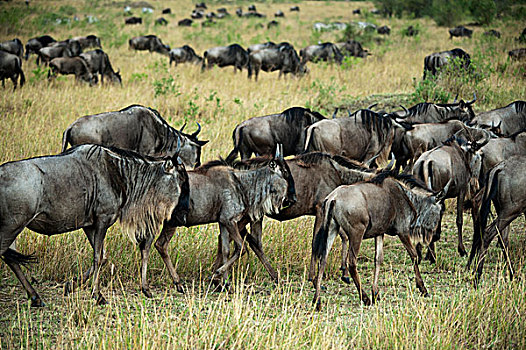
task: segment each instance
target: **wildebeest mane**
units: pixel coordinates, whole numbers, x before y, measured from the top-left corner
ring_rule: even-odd
[[[333,155],[332,158],[336,163],[349,169],[372,173],[373,170],[372,170],[361,163],[357,161],[349,159],[343,156],[339,155]]]
[[[379,131],[390,129],[392,125],[392,121],[390,117],[381,115],[369,109],[362,109],[357,111],[351,115],[355,118],[355,122],[359,112],[361,119],[362,125],[365,125],[368,130],[371,131],[375,129]]]
[[[301,122],[304,118],[305,112],[311,113],[320,119],[326,119],[325,117],[318,112],[312,111],[309,109],[304,108],[300,107],[292,107],[282,112],[281,114],[285,119],[288,124],[296,124],[297,122]]]
[[[455,135],[454,135],[442,142],[443,147],[444,146],[453,146],[456,144],[457,146],[461,146],[467,144],[467,141],[462,138],[460,138]]]
[[[517,136],[523,133],[526,133],[526,128],[521,130],[520,130],[508,136],[504,136],[504,138],[507,138],[512,140],[515,141]],[[525,104],[526,106],[526,103]]]
[[[413,175],[406,173],[396,173],[396,171],[391,169],[384,169],[378,173],[375,177],[368,181],[374,184],[381,185],[384,181],[384,180],[388,178],[392,178],[401,182],[406,185],[411,189],[415,188],[423,190],[429,193],[434,193],[428,189],[424,183],[417,179]]]
[[[526,101],[519,100],[509,104],[515,104],[515,108],[517,112],[518,113],[522,113],[526,108]]]
[[[220,158],[216,160],[212,160],[205,163],[196,168],[192,170],[196,173],[204,174],[208,172],[208,170],[212,169],[212,168],[224,166],[228,167],[232,167],[231,165],[227,163],[224,159],[220,157]]]

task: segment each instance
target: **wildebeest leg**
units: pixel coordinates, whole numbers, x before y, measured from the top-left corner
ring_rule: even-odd
[[[441,206],[440,219],[435,234],[432,238],[432,239],[428,247],[425,259],[426,260],[431,261],[429,262],[433,264],[436,263],[436,259],[435,242],[436,242],[440,239],[441,235],[441,226],[443,215],[445,211],[445,203],[443,202],[442,201]]]
[[[233,222],[230,222],[226,224],[220,224],[220,228],[221,238],[223,250],[222,252],[223,256],[223,264],[220,268],[215,271],[214,275],[216,276],[223,275],[223,281],[227,282],[228,272],[233,264],[239,259],[243,250],[244,245],[244,241],[240,235],[237,227],[237,223]],[[228,259],[229,253],[229,244],[231,238],[234,242],[235,248],[232,258]]]
[[[147,267],[148,261],[151,245],[155,237],[148,237],[139,243],[141,254],[141,288],[143,293],[146,297],[151,298],[152,296],[148,282],[147,277]]]
[[[168,252],[168,246],[170,241],[174,234],[176,229],[175,227],[171,227],[165,223],[162,230],[160,235],[155,243],[155,247],[161,256],[166,267],[175,285],[178,292],[183,293],[184,291],[180,281],[180,279],[172,262]]]
[[[481,234],[481,229],[479,219],[479,205],[473,202],[472,214],[473,228],[473,238],[472,245],[468,260],[466,267],[468,270],[475,256],[479,251],[482,243]]]
[[[21,283],[26,291],[31,301],[31,307],[41,307],[45,306],[45,305],[36,291],[29,282],[25,276],[19,264],[16,262],[6,259],[5,262],[15,274],[18,279]]]
[[[358,224],[353,225],[351,230],[348,234],[350,246],[349,253],[349,266],[350,274],[357,289],[359,294],[360,298],[365,305],[371,305],[371,302],[365,291],[362,289],[360,278],[357,269],[357,260],[360,248],[363,238],[363,234],[365,233],[367,226],[361,223],[356,223]]]
[[[317,208],[315,220],[314,225],[312,242],[311,247],[315,246],[314,245],[315,240],[317,232],[318,232],[322,222],[321,214],[322,215],[320,208]],[[316,261],[314,254],[311,254],[311,259],[308,277],[308,280],[313,282],[314,284]]]
[[[463,190],[462,190],[457,198],[457,215],[456,222],[458,233],[458,251],[461,257],[467,255],[466,250],[464,246],[462,237],[463,219],[463,204],[465,195],[465,191]]]
[[[380,270],[381,265],[383,264],[384,256],[383,246],[384,236],[380,235],[375,237],[375,263],[374,276],[372,290],[372,302],[374,303],[378,300],[379,296],[379,291],[378,282]]]
[[[429,296],[428,292],[424,285],[424,283],[419,270],[418,262],[418,258],[416,250],[412,244],[409,236],[403,235],[398,235],[401,241],[408,252],[411,258],[415,273],[416,284],[421,293],[426,297]]]
[[[350,276],[348,267],[347,262],[348,261],[350,252],[349,251],[349,241],[346,233],[342,230],[340,228],[339,235],[342,241],[341,260],[341,265],[340,270],[342,271],[341,280],[346,283],[350,285]]]
[[[93,275],[93,284],[92,297],[97,299],[97,305],[103,305],[108,304],[104,297],[100,291],[99,280],[100,269],[101,265],[101,261],[103,253],[103,245],[107,229],[104,223],[99,223],[96,225],[93,243],[94,252]]]
[[[249,245],[265,268],[275,283],[279,282],[278,281],[278,275],[276,271],[272,267],[268,259],[263,251],[261,240],[262,236],[262,220],[258,220],[257,222],[251,223],[251,233],[246,236],[247,241]]]

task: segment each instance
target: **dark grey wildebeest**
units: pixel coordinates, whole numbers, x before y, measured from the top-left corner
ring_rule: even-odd
[[[270,157],[258,167],[250,170],[237,170],[226,165],[225,161],[212,161],[188,172],[191,193],[189,209],[185,227],[218,222],[220,231],[217,258],[214,267],[213,281],[225,281],[231,266],[236,262],[243,252],[244,248],[244,241],[239,231],[239,227],[243,227],[251,222],[260,221],[265,214],[276,214],[284,206],[289,205],[295,201],[294,181],[287,166],[278,150],[275,157]],[[181,282],[168,254],[168,245],[176,230],[176,225],[165,225],[158,240],[155,244],[161,255],[177,289],[182,292]],[[253,246],[254,251],[269,273],[277,281],[277,276],[262,251],[258,251],[257,246]],[[234,254],[230,258],[230,243],[233,239],[235,247]]]
[[[384,25],[385,26],[379,27],[377,29],[377,33],[383,35],[390,35],[391,30],[388,26]]]
[[[442,198],[426,189],[424,184],[407,175],[395,175],[389,171],[384,171],[368,182],[338,187],[325,198],[322,207],[322,223],[312,248],[312,254],[319,263],[319,270],[314,284],[316,289],[314,299],[318,309],[321,308],[320,296],[321,284],[329,253],[333,243],[340,230],[344,231],[348,236],[350,247],[349,257],[348,261],[352,278],[358,290],[360,298],[365,305],[369,305],[377,299],[379,292],[378,285],[379,269],[384,257],[383,250],[383,238],[385,234],[398,236],[400,240],[408,252],[412,261],[416,278],[416,284],[419,290],[423,295],[427,296],[428,292],[419,271],[417,245],[427,245],[432,241],[435,230],[440,222],[441,206],[437,203]],[[372,291],[372,302],[362,288],[357,269],[357,261],[362,239],[375,238],[376,251],[374,277]]]
[[[522,101],[515,101],[504,107],[481,113],[472,119],[469,125],[491,130],[491,131],[505,136],[513,134],[526,129],[526,101]]]
[[[526,48],[518,48],[520,49],[515,49],[508,52],[508,57],[509,55],[510,59],[519,61],[521,60],[525,60],[526,58]]]
[[[99,288],[99,270],[105,259],[103,244],[107,229],[119,220],[131,239],[140,245],[144,271],[147,261],[146,246],[145,242],[158,233],[163,222],[175,222],[184,221],[184,217],[175,217],[180,198],[188,198],[188,194],[182,194],[183,182],[189,182],[184,167],[174,160],[158,161],[148,160],[137,154],[116,149],[110,149],[95,145],[81,145],[56,156],[47,156],[6,163],[0,166],[0,256],[13,271],[27,292],[33,306],[44,306],[41,298],[24,275],[20,265],[31,262],[35,258],[19,253],[9,247],[24,228],[49,236],[81,229],[85,232],[94,252],[93,265],[81,278],[84,282],[93,274],[93,288],[92,295],[100,305],[106,302]],[[71,292],[75,286],[75,282],[66,289]],[[146,281],[144,273],[142,283],[144,288]]]
[[[473,30],[471,30],[463,26],[457,26],[457,27],[449,29],[448,31],[450,35],[450,39],[452,39],[454,37],[466,37],[471,38],[472,34],[473,34]]]
[[[157,36],[153,35],[142,36],[136,37],[129,39],[129,49],[138,50],[147,50],[151,53],[152,52],[156,52],[163,55],[169,55],[170,49],[168,45],[163,44],[161,40]]]
[[[448,104],[440,104],[424,102],[411,107],[408,110],[404,108],[404,112],[395,112],[393,115],[398,122],[403,122],[411,124],[424,123],[438,123],[454,119],[460,120],[464,122],[469,122],[475,117],[475,113],[473,112],[472,105],[477,100],[475,95],[473,100],[465,102],[464,100]]]
[[[362,46],[358,41],[352,40],[350,40],[345,42],[336,44],[344,56],[351,56],[355,57],[366,58],[370,53],[365,48],[364,50]]]
[[[57,41],[49,35],[44,35],[39,37],[29,39],[25,47],[26,48],[25,57],[26,61],[28,59],[30,54],[36,54],[37,56],[37,64],[41,63],[40,62],[40,58],[38,54],[40,49],[44,47],[46,47]]]
[[[17,38],[14,39],[9,41],[3,42],[0,43],[0,51],[4,51],[12,54],[18,56],[21,60],[24,54],[24,47],[21,41]]]
[[[130,16],[132,17],[125,18],[125,24],[127,25],[142,24],[142,18],[140,17],[134,16]]]
[[[229,159],[235,159],[238,151],[242,160],[250,158],[253,153],[257,155],[271,155],[276,148],[277,144],[282,144],[284,156],[299,154],[303,151],[305,139],[305,128],[321,120],[326,119],[321,114],[302,107],[292,107],[278,114],[274,114],[251,118],[237,125],[233,132],[233,138],[234,148],[228,156]]]
[[[80,45],[83,50],[89,48],[101,48],[101,44],[100,39],[95,35],[91,34],[91,35],[75,37],[71,39],[77,41],[81,44]]]
[[[347,117],[332,119],[328,119],[317,122],[308,127],[306,133],[304,151],[309,152],[316,151],[342,155],[348,158],[364,162],[368,165],[377,165],[376,158],[383,162],[388,158],[394,138],[396,128],[404,129],[388,115],[381,115],[369,109],[360,109]]]
[[[187,62],[195,64],[201,64],[203,60],[203,57],[197,55],[193,48],[185,44],[184,46],[172,49],[169,53],[169,63],[171,67],[172,62],[175,62],[175,66],[181,63],[185,63]]]
[[[289,73],[295,76],[303,76],[307,71],[305,63],[301,62],[299,57],[294,48],[286,43],[282,43],[286,45],[279,44],[274,47],[272,47],[249,52],[248,75],[249,80],[254,72],[255,76],[255,80],[258,81],[258,75],[260,70],[267,72],[271,72],[279,70],[278,78]]]
[[[484,36],[489,37],[494,37],[500,39],[501,37],[501,33],[498,31],[494,29],[492,29],[483,33]]]
[[[247,51],[249,54],[260,50],[271,48],[276,48],[277,46],[277,44],[271,41],[269,41],[264,43],[254,44],[252,45],[247,48]]]
[[[96,76],[100,74],[101,83],[104,83],[104,77],[107,77],[111,83],[117,83],[122,85],[122,79],[119,71],[116,72],[114,71],[108,56],[105,52],[100,49],[96,49],[91,51],[85,52],[79,56],[84,59],[92,75]]]
[[[161,116],[157,110],[139,105],[131,105],[119,111],[107,112],[94,115],[83,116],[71,124],[63,133],[62,150],[64,151],[70,143],[72,146],[87,143],[97,144],[116,147],[137,152],[145,155],[157,157],[173,156],[179,139],[181,142],[181,150],[179,154],[187,168],[192,168],[200,164],[201,147],[208,142],[197,138],[201,128],[198,123],[199,129],[191,134],[186,134],[170,126]]]
[[[482,237],[474,237],[471,256],[478,256],[478,262],[476,279],[477,283],[482,275],[484,263],[489,246],[494,238],[498,237],[500,243],[506,255],[508,250],[508,236],[509,226],[513,220],[522,214],[526,214],[526,156],[518,155],[507,159],[495,166],[489,173],[487,177],[487,185],[485,189],[480,214],[480,226],[482,230]],[[493,202],[497,217],[487,228],[488,217],[490,213],[491,204]],[[508,259],[508,266],[510,274],[510,278],[513,278],[513,270],[510,262]],[[470,255],[470,263],[472,258]]]
[[[423,153],[417,160],[413,168],[413,175],[427,185],[430,190],[438,192],[444,190],[447,186],[448,190],[444,194],[444,198],[457,198],[457,213],[456,222],[458,233],[458,251],[461,256],[466,256],[466,250],[463,243],[462,233],[463,221],[464,200],[472,201],[479,188],[479,182],[481,163],[482,161],[479,149],[489,142],[490,138],[489,133],[485,133],[481,140],[471,140],[467,141],[454,135],[453,137],[445,141],[442,145]],[[433,240],[427,258],[434,262],[435,258]],[[437,241],[440,237],[441,231],[441,227],[439,226],[435,238]]]
[[[315,63],[320,61],[331,62],[335,62],[341,64],[343,59],[343,55],[339,48],[334,44],[329,42],[325,42],[320,44],[312,45],[306,47],[300,50],[299,54],[303,63],[310,61]]]
[[[204,58],[202,62],[202,71],[206,68],[210,69],[212,66],[216,65],[220,67],[230,66],[234,66],[234,72],[238,70],[242,71],[243,68],[247,67],[248,63],[248,52],[238,44],[232,44],[228,46],[224,46],[216,47],[209,49],[204,52]]]
[[[4,51],[0,51],[0,79],[2,82],[2,87],[5,87],[5,79],[11,79],[13,83],[13,91],[17,86],[19,80],[21,88],[24,85],[25,81],[25,76],[22,70],[22,62],[21,58],[15,55],[8,53]]]
[[[469,54],[463,50],[459,48],[454,49],[435,53],[429,55],[424,58],[424,66],[423,79],[425,80],[429,73],[431,75],[436,75],[440,70],[447,66],[453,61],[459,60],[459,68],[467,71],[470,67],[471,63],[471,59]]]
[[[64,41],[53,43],[49,46],[41,48],[38,52],[39,58],[41,63],[48,64],[52,59],[60,57],[74,57],[78,56],[82,53],[82,49],[79,42],[74,40],[69,39]]]
[[[49,63],[49,67],[51,68],[48,72],[48,78],[54,77],[58,74],[67,75],[75,75],[75,79],[78,81],[82,80],[92,85],[97,82],[97,77],[91,73],[86,61],[81,57],[58,57],[52,59]]]

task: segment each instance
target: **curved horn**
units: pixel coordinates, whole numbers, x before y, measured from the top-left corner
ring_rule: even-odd
[[[436,198],[437,202],[443,201],[447,195],[448,192],[453,180],[453,178],[450,178],[450,179],[443,189],[436,195]]]
[[[379,103],[375,103],[367,107],[367,109],[371,109],[377,106],[378,104]]]
[[[274,158],[277,159],[281,159],[282,157],[282,155],[281,150],[282,146],[281,144],[277,144],[276,147],[276,152]]]
[[[453,103],[457,102],[458,96],[458,92],[454,99]]]
[[[477,101],[476,93],[474,91],[473,96],[474,96],[473,100],[466,102],[467,105],[470,105]]]
[[[484,130],[482,130],[484,136],[483,137],[481,142],[473,142],[474,146],[475,145],[476,149],[479,149],[486,145],[490,140],[491,139],[491,135],[488,131]]]
[[[185,122],[183,126],[178,130],[181,132],[183,132],[184,128],[186,127],[187,123]]]
[[[395,156],[393,152],[391,152],[391,159],[386,168],[387,171],[391,171],[395,168],[394,167],[396,160]]]
[[[348,115],[349,118],[350,116],[351,118],[352,114],[349,109],[347,109]]]
[[[197,137],[201,130],[201,126],[197,121],[196,123],[198,127],[198,129],[190,136],[197,138]]]
[[[380,154],[378,154],[374,156],[370,159],[365,162],[364,163],[365,166],[369,168],[370,168],[372,163],[374,162],[376,158],[378,158]]]
[[[410,114],[406,107],[402,105],[399,106],[405,111],[405,114],[402,116],[397,116],[400,118],[407,118],[409,115]]]
[[[338,111],[338,107],[336,107],[332,116],[332,119],[335,119],[336,115]]]

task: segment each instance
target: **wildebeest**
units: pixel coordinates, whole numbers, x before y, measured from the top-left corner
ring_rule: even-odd
[[[335,44],[328,42],[315,45],[311,45],[301,49],[299,54],[301,58],[304,63],[309,61],[316,62],[322,61],[335,62],[341,64],[343,59],[343,55],[339,48]]]
[[[263,49],[272,48],[276,48],[277,46],[277,44],[271,41],[269,41],[264,43],[254,44],[252,45],[247,48],[247,51],[250,55],[250,53],[258,51]]]
[[[295,11],[299,12],[300,10],[299,6],[292,6],[291,8],[290,6],[290,10],[291,12]]]
[[[463,26],[457,26],[457,27],[449,29],[448,31],[450,35],[450,39],[452,39],[454,37],[466,37],[471,38],[473,31]]]
[[[357,8],[359,9],[355,9],[351,12],[354,14],[360,15],[361,13],[361,9]]]
[[[423,78],[425,81],[427,74],[436,75],[439,70],[448,65],[453,61],[458,60],[460,65],[459,68],[466,70],[470,69],[471,61],[470,55],[463,50],[459,48],[454,49],[435,53],[429,55],[424,58],[424,69]]]
[[[50,71],[48,71],[48,79],[58,74],[69,75],[75,75],[75,79],[78,81],[82,80],[92,85],[97,82],[97,77],[92,74],[85,60],[81,57],[58,57],[52,59],[49,63]]]
[[[137,152],[145,155],[157,157],[173,156],[178,140],[182,141],[179,155],[188,169],[200,164],[201,147],[209,141],[198,140],[197,136],[201,129],[200,125],[197,131],[189,135],[184,133],[180,130],[176,130],[167,123],[155,109],[137,105],[131,105],[119,111],[109,112],[81,117],[71,124],[63,133],[62,148],[63,152],[71,144],[72,146],[87,143],[97,144],[116,147]]]
[[[110,62],[108,55],[103,51],[99,49],[85,52],[79,56],[84,59],[90,71],[95,77],[100,73],[101,83],[105,82],[103,81],[105,76],[113,83],[117,83],[122,85],[122,79],[119,71],[115,72]]]
[[[257,11],[256,6],[253,4],[248,6],[248,11]]]
[[[193,22],[192,19],[189,19],[188,18],[178,21],[178,26],[191,26]]]
[[[526,155],[526,128],[509,136],[503,137],[493,138],[483,147],[479,150],[482,154],[482,159],[480,177],[481,186],[484,185],[484,177],[493,167],[502,161],[516,155]]]
[[[202,71],[206,68],[210,69],[212,66],[216,65],[220,67],[230,66],[234,66],[234,73],[237,70],[243,71],[241,70],[248,65],[248,52],[238,44],[232,44],[228,46],[222,46],[216,47],[209,49],[204,52],[204,58],[202,62]]]
[[[21,88],[25,82],[25,76],[22,70],[22,61],[20,57],[16,55],[5,52],[0,50],[0,79],[2,82],[2,87],[5,87],[5,79],[11,79],[13,83],[13,89],[16,89],[19,80]]]
[[[518,155],[505,160],[494,167],[488,174],[480,214],[480,225],[482,232],[482,237],[478,236],[474,237],[471,256],[479,255],[478,261],[476,281],[479,281],[483,271],[484,262],[489,246],[494,238],[498,237],[502,248],[506,253],[508,249],[508,235],[509,225],[521,214],[526,214],[526,157],[523,155]],[[496,210],[497,218],[487,227],[488,218],[492,201]],[[513,271],[510,260],[507,261],[511,279],[513,277]]]
[[[275,20],[273,20],[267,23],[267,29],[269,29],[273,27],[277,27],[279,24],[279,22]]]
[[[46,47],[41,48],[38,52],[39,58],[41,63],[48,64],[52,59],[62,57],[74,57],[78,56],[82,53],[82,49],[79,42],[75,40],[70,39],[54,43]]]
[[[203,18],[205,14],[204,11],[200,10],[194,9],[191,14],[191,18],[194,19],[199,19]]]
[[[491,130],[505,136],[513,134],[526,128],[526,101],[517,100],[504,107],[481,113],[472,119],[469,125]]]
[[[517,40],[522,43],[526,43],[526,27],[525,27],[522,32],[520,36],[515,40]]]
[[[44,35],[39,37],[29,39],[25,47],[26,48],[25,57],[26,61],[28,59],[30,54],[32,53],[37,55],[37,64],[39,64],[39,60],[38,53],[41,48],[49,46],[51,44],[56,42],[56,40],[50,36],[48,35]]]
[[[201,3],[197,3],[195,6],[196,9],[207,9],[207,7],[205,3],[203,2],[199,2]]]
[[[332,119],[328,119],[317,122],[308,127],[306,133],[304,150],[307,152],[317,151],[337,154],[375,166],[377,156],[381,162],[387,160],[390,152],[395,133],[395,128],[401,128],[403,127],[391,119],[389,115],[382,115],[369,109],[360,109],[347,117]]]
[[[356,266],[360,247],[363,239],[375,238],[376,248],[374,277],[372,291],[372,303],[377,299],[379,292],[378,285],[379,269],[383,261],[383,234],[397,235],[408,252],[412,261],[415,273],[416,284],[419,290],[424,296],[428,295],[418,267],[418,256],[416,245],[427,245],[432,241],[435,230],[439,223],[441,208],[437,202],[441,200],[441,196],[434,196],[425,186],[408,175],[397,175],[386,169],[368,182],[338,187],[325,198],[322,207],[322,223],[312,247],[312,254],[319,263],[319,270],[314,284],[316,289],[314,299],[318,309],[321,308],[320,296],[321,288],[321,282],[326,265],[328,256],[335,238],[341,229],[347,234],[350,247],[348,261],[351,276],[358,290],[360,298],[365,305],[370,305],[371,301],[362,287]]]
[[[275,15],[273,16],[278,17],[285,17],[284,13],[282,12],[284,11],[279,10],[273,14]]]
[[[500,39],[501,37],[501,33],[498,31],[494,29],[492,29],[483,33],[484,36],[488,37],[492,36]]]
[[[228,166],[222,161],[213,161],[205,164],[198,168],[188,172],[191,196],[188,215],[185,226],[189,227],[197,225],[218,222],[220,231],[217,259],[214,268],[213,281],[221,279],[225,282],[230,268],[242,254],[244,249],[244,242],[239,231],[239,227],[243,227],[249,223],[260,220],[266,214],[278,213],[279,209],[294,202],[295,198],[294,181],[287,166],[278,150],[275,157],[270,157],[257,168],[248,170],[237,170]],[[178,290],[182,290],[179,278],[168,254],[168,245],[175,231],[176,226],[169,224],[164,226],[156,245]],[[269,272],[273,270],[263,252],[257,250],[257,246],[253,246],[258,257]],[[234,240],[235,250],[230,258],[230,240]]]
[[[0,165],[0,196],[2,204],[0,208],[0,256],[13,271],[27,292],[33,306],[44,306],[41,298],[24,275],[20,265],[30,263],[34,258],[9,248],[21,231],[26,227],[38,233],[50,236],[83,228],[94,251],[93,266],[81,277],[84,282],[93,274],[93,288],[92,295],[100,305],[106,302],[99,288],[99,269],[105,259],[103,244],[107,229],[118,220],[133,241],[139,243],[143,259],[142,266],[146,265],[147,257],[144,253],[148,240],[153,239],[164,222],[176,221],[176,209],[180,197],[188,197],[182,193],[183,183],[188,181],[185,170],[175,160],[157,161],[148,160],[135,153],[93,145],[81,145],[58,155],[32,158]],[[66,291],[71,291],[75,284]]]
[[[166,8],[162,10],[162,14],[170,14],[172,13],[171,8]]]
[[[338,43],[336,44],[344,56],[351,56],[355,57],[366,58],[369,53],[368,50],[364,49],[363,48],[361,44],[357,41],[353,40],[350,40],[343,43]]]
[[[513,60],[522,60],[526,59],[526,48],[518,48],[520,49],[515,49],[508,52],[509,57]]]
[[[294,48],[286,42],[272,47],[249,52],[248,75],[249,80],[254,72],[255,76],[255,80],[257,81],[259,72],[261,70],[268,72],[279,70],[278,79],[284,74],[291,73],[295,76],[301,76],[308,72],[304,62],[301,62],[299,57]],[[268,44],[273,44],[270,41]]]
[[[164,17],[160,17],[156,19],[155,22],[156,25],[167,25],[168,23],[168,22]]]
[[[283,156],[300,154],[303,150],[305,139],[305,128],[321,120],[326,118],[319,113],[302,107],[292,107],[278,114],[274,114],[251,118],[237,125],[233,132],[233,138],[234,148],[230,153],[228,158],[235,158],[238,151],[242,160],[250,158],[253,152],[257,155],[271,155],[279,143],[283,146]]]
[[[87,48],[101,48],[101,45],[100,38],[94,35],[89,35],[85,36],[81,36],[72,38],[72,40],[79,41],[80,45],[83,50]]]
[[[403,122],[411,124],[428,123],[438,123],[454,119],[460,120],[464,122],[469,122],[475,118],[475,115],[472,108],[472,104],[476,101],[476,96],[474,96],[473,100],[465,102],[464,100],[448,104],[440,104],[423,102],[404,110],[404,112],[395,112],[393,114],[398,122]]]
[[[3,42],[0,43],[0,51],[4,51],[12,54],[17,56],[22,59],[22,58],[24,54],[24,47],[21,41],[17,38],[16,38],[9,41]]]
[[[157,36],[153,35],[142,36],[136,37],[129,39],[129,49],[140,50],[147,50],[151,53],[152,52],[156,52],[165,55],[169,56],[170,46],[163,44],[161,40]]]
[[[125,24],[130,25],[138,24],[142,24],[142,18],[140,17],[133,16],[125,19]]]
[[[459,138],[455,135],[451,138],[445,141],[442,145],[423,153],[417,160],[413,168],[413,175],[427,185],[429,189],[436,192],[444,189],[449,183],[448,190],[444,194],[444,198],[457,198],[457,215],[456,222],[458,233],[458,251],[462,257],[467,254],[463,242],[462,235],[464,199],[472,200],[475,194],[479,189],[479,185],[478,180],[480,175],[481,159],[481,154],[477,151],[490,141],[490,135],[486,132],[483,136],[481,141],[472,139],[467,142],[463,139]],[[429,258],[434,262],[434,248],[431,244]],[[440,239],[441,227],[437,228],[436,240]]]
[[[175,62],[175,66],[180,63],[184,63],[187,62],[195,64],[201,64],[203,59],[203,58],[199,56],[195,53],[194,49],[187,45],[172,49],[169,54],[170,59],[169,63],[171,67],[172,62]]]
[[[407,27],[403,32],[405,36],[417,36],[419,34],[419,30],[418,28],[411,25]]]
[[[385,26],[379,27],[377,29],[377,33],[383,35],[390,35],[391,30],[388,26],[384,25]]]

